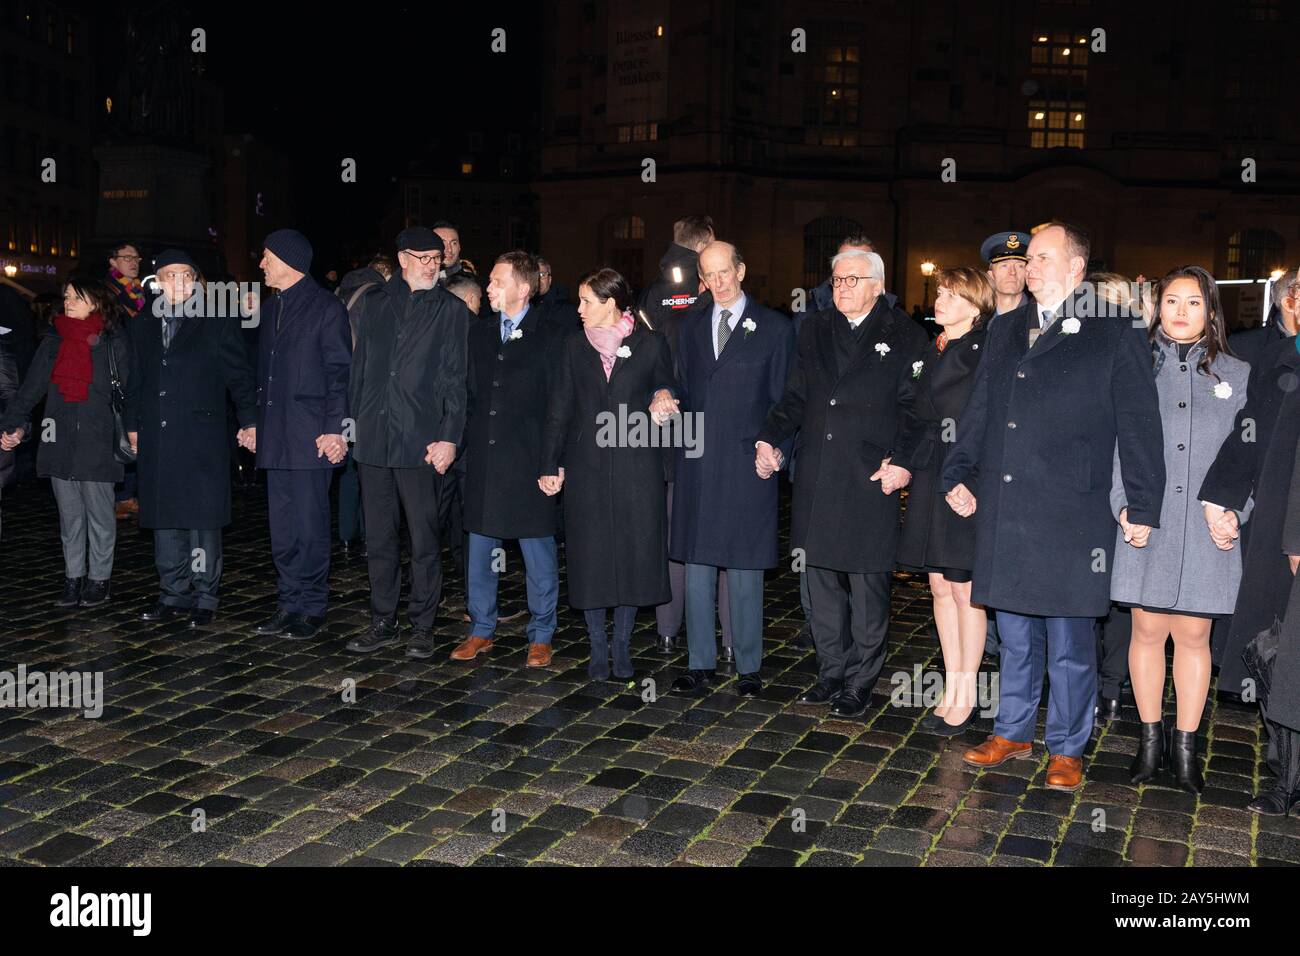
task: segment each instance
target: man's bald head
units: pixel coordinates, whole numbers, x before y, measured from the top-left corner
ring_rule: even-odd
[[[735,302],[742,293],[742,285],[745,274],[745,266],[739,249],[732,243],[715,240],[701,249],[698,267],[699,274],[717,304],[725,307]]]

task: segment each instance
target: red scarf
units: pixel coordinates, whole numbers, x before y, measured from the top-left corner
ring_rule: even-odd
[[[133,317],[143,309],[145,302],[143,288],[138,280],[129,278],[114,267],[110,267],[110,274],[117,284],[123,288],[132,304],[129,309]]]
[[[623,340],[635,329],[634,321],[629,311],[624,311],[612,326],[598,327],[584,326],[584,332],[589,342],[599,354],[607,380],[610,378],[617,355],[617,350],[622,346]]]
[[[65,315],[56,316],[53,323],[61,341],[51,376],[51,382],[59,388],[65,402],[74,403],[87,401],[93,370],[91,352],[92,338],[97,340],[103,329],[103,319],[101,313],[92,313],[82,321]]]

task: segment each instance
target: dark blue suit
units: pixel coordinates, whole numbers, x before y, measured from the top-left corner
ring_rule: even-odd
[[[345,434],[351,353],[351,331],[345,306],[307,275],[266,304],[260,316],[258,384],[257,466],[267,470],[268,505],[272,550],[279,577],[279,610],[289,613],[323,617],[327,606],[330,539],[329,488],[335,466],[317,452],[316,437],[325,434]]]

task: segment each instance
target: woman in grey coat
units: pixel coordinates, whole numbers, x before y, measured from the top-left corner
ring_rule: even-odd
[[[1165,684],[1165,645],[1171,635],[1175,646],[1173,671],[1178,713],[1168,753],[1177,783],[1195,793],[1204,786],[1196,758],[1196,736],[1212,676],[1209,642],[1213,617],[1232,613],[1241,574],[1240,551],[1230,539],[1217,546],[1206,521],[1211,517],[1195,496],[1240,408],[1245,404],[1249,365],[1228,353],[1222,311],[1214,279],[1202,267],[1183,266],[1171,272],[1158,282],[1154,297],[1158,318],[1149,331],[1164,436],[1166,480],[1160,526],[1141,544],[1129,526],[1117,452],[1111,504],[1119,525],[1112,577],[1112,600],[1134,607],[1129,662],[1132,685],[1142,725],[1138,751],[1131,770],[1134,784],[1152,779],[1164,764],[1165,747],[1161,708]],[[1249,502],[1237,519],[1244,523],[1250,511]]]

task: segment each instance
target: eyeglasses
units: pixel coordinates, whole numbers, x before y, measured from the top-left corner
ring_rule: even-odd
[[[420,255],[409,251],[403,250],[404,254],[414,259],[422,265],[426,265],[435,260],[442,261],[442,253],[437,253]]]
[[[119,255],[114,258],[127,262],[138,262],[142,261],[142,257],[138,255],[134,256],[124,255]]]
[[[875,277],[867,276],[847,275],[849,276],[832,276],[830,280],[833,287],[838,287],[843,285],[849,288],[854,288],[860,280],[870,280]]]
[[[552,273],[545,271],[541,271],[543,272],[539,272],[539,277],[544,278],[550,277]]]

